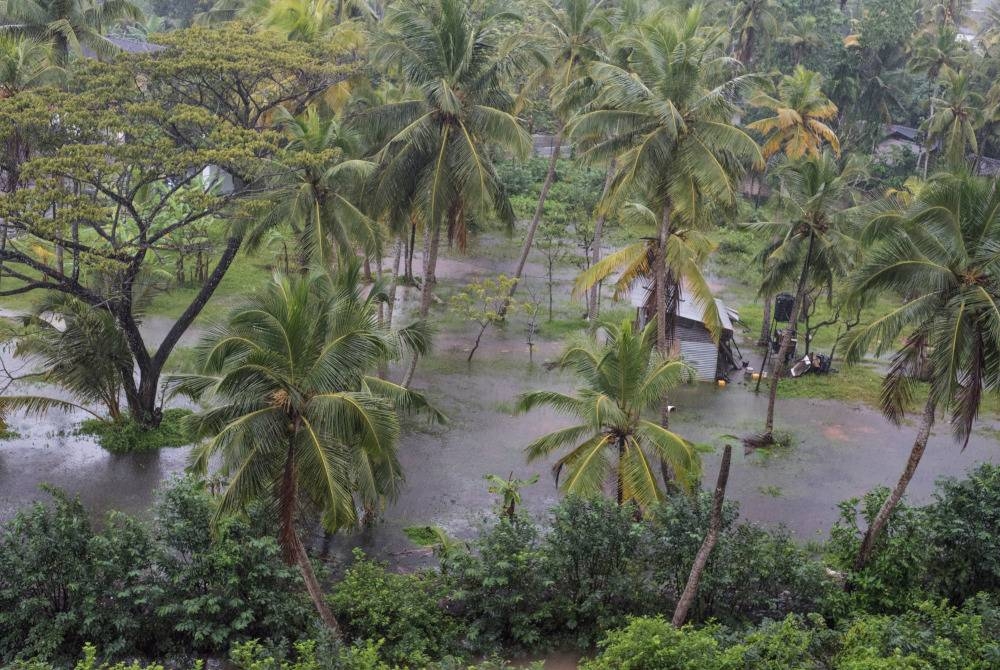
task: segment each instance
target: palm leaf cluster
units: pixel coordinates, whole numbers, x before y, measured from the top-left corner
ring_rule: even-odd
[[[620,503],[632,502],[643,508],[663,499],[663,492],[656,475],[662,461],[670,465],[682,486],[691,487],[700,475],[700,461],[694,445],[682,437],[643,417],[643,413],[658,407],[668,390],[684,379],[689,370],[680,362],[664,359],[655,353],[656,327],[652,324],[636,333],[629,319],[618,325],[606,325],[606,345],[593,343],[568,349],[560,359],[559,366],[572,372],[581,384],[574,395],[551,391],[539,391],[522,394],[517,405],[518,411],[525,412],[545,405],[574,419],[574,425],[540,437],[524,448],[529,460],[544,458],[564,449],[569,450],[556,461],[553,471],[563,493],[593,496],[611,489]]]
[[[883,291],[903,297],[902,304],[851,334],[847,355],[855,361],[871,349],[877,354],[897,350],[881,391],[883,411],[890,420],[898,423],[918,388],[914,371],[929,364],[929,400],[933,406],[950,412],[955,438],[967,444],[984,392],[1000,388],[1000,263],[1000,189],[996,180],[960,175],[941,175],[923,187],[908,204],[890,198],[872,220],[864,234],[873,247],[851,279],[850,288],[856,299]]]
[[[513,214],[502,183],[494,167],[490,148],[526,155],[531,139],[513,114],[514,100],[506,85],[512,76],[524,70],[531,54],[522,40],[504,38],[503,29],[514,15],[492,8],[477,14],[462,0],[443,0],[439,3],[411,2],[392,7],[386,18],[373,58],[392,72],[398,72],[408,91],[408,98],[365,111],[358,119],[382,148],[377,156],[380,165],[372,195],[377,209],[395,223],[407,222],[412,214],[435,231],[446,225],[448,239],[464,247],[469,217],[492,214],[507,224],[513,223]]]
[[[725,32],[702,26],[700,10],[694,9],[679,18],[665,12],[657,12],[620,38],[615,47],[628,52],[626,67],[611,63],[595,63],[591,72],[601,91],[593,109],[576,117],[569,125],[571,135],[578,141],[584,157],[593,160],[617,159],[619,167],[612,184],[612,194],[642,197],[656,212],[669,205],[672,214],[696,221],[704,204],[720,201],[734,203],[739,181],[749,165],[761,163],[760,151],[751,136],[731,123],[739,112],[735,100],[752,85],[754,78],[737,74],[739,64],[723,52]]]
[[[783,150],[789,158],[796,159],[805,156],[818,156],[825,142],[839,155],[840,147],[838,136],[827,123],[837,116],[837,106],[826,97],[821,88],[821,76],[798,65],[791,75],[783,77],[778,86],[777,98],[761,91],[750,100],[752,105],[770,110],[774,115],[748,124],[748,128],[761,133],[764,137],[762,151],[765,157],[770,157]]]
[[[172,378],[173,391],[210,402],[213,407],[196,416],[192,426],[197,435],[208,440],[193,452],[193,468],[205,472],[212,458],[218,455],[221,472],[230,481],[221,499],[220,513],[234,512],[257,500],[275,502],[285,533],[294,519],[293,506],[301,500],[320,511],[324,525],[331,530],[357,523],[360,511],[376,510],[398,493],[403,477],[397,455],[400,411],[424,411],[436,420],[444,420],[422,396],[371,375],[380,363],[397,354],[401,339],[378,326],[373,297],[363,299],[355,286],[331,286],[327,278],[293,280],[279,277],[267,291],[251,298],[208,336],[198,349],[201,372]]]
[[[123,21],[142,21],[142,11],[130,0],[4,0],[0,5],[0,33],[20,37],[26,37],[40,42],[52,44],[58,64],[65,64],[71,55],[82,56],[85,46],[102,58],[112,58],[119,52],[118,47],[106,37],[107,31]]]

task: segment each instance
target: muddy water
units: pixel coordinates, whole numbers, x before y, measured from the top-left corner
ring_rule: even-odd
[[[521,449],[535,437],[569,423],[546,410],[513,417],[509,410],[517,393],[535,388],[570,389],[569,378],[528,363],[523,333],[512,327],[507,332],[489,334],[471,367],[463,361],[471,339],[463,333],[439,334],[436,353],[419,367],[415,383],[453,419],[449,427],[410,423],[399,446],[407,482],[398,500],[385,511],[384,522],[349,538],[337,537],[328,545],[331,553],[342,555],[355,545],[402,564],[420,564],[427,557],[413,548],[401,531],[408,525],[435,524],[454,535],[468,537],[489,514],[492,503],[482,476],[488,473],[525,478],[538,473],[541,481],[524,491],[526,508],[540,515],[558,500],[549,462],[526,464]],[[740,501],[745,518],[768,524],[786,524],[800,539],[822,538],[836,517],[836,503],[880,485],[891,485],[906,460],[915,426],[893,427],[871,408],[837,402],[797,399],[779,401],[776,426],[793,433],[794,446],[767,454],[735,455],[729,489],[731,497]],[[184,468],[188,449],[168,449],[156,454],[114,456],[103,451],[91,439],[71,434],[82,416],[54,413],[40,420],[14,416],[12,426],[21,436],[0,442],[0,519],[8,518],[20,507],[41,496],[38,483],[47,482],[79,495],[98,517],[109,508],[141,514],[149,505],[159,482]],[[759,430],[766,400],[736,383],[723,389],[701,383],[676,390],[670,401],[677,407],[670,427],[691,439],[718,447],[726,434],[745,435]],[[983,422],[964,452],[952,443],[947,424],[939,425],[910,489],[911,499],[926,501],[937,475],[960,475],[980,461],[1000,459],[1000,451],[991,422]],[[439,276],[464,281],[503,262],[444,260]],[[158,341],[170,323],[153,317],[147,324],[149,341]],[[536,350],[536,362],[558,354],[559,344],[541,342]],[[717,455],[704,456],[706,485],[714,483]],[[415,291],[401,291],[401,315],[413,301]],[[189,333],[184,344],[194,343],[198,333]]]

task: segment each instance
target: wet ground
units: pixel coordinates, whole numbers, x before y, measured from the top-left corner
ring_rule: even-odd
[[[522,447],[538,435],[568,424],[565,419],[544,410],[513,417],[509,411],[518,392],[542,388],[569,390],[569,378],[528,361],[522,328],[510,326],[506,332],[488,334],[471,367],[463,360],[471,339],[461,332],[439,334],[436,353],[421,364],[414,382],[453,419],[447,428],[410,423],[399,448],[408,483],[381,523],[350,538],[336,537],[329,549],[340,556],[356,545],[403,565],[419,564],[426,556],[413,548],[402,532],[406,526],[434,524],[457,536],[469,536],[491,512],[492,501],[483,478],[488,473],[525,478],[538,473],[541,481],[524,491],[525,506],[540,515],[558,500],[548,463],[526,464]],[[778,401],[777,426],[793,435],[793,447],[746,456],[737,448],[729,484],[730,497],[740,502],[745,518],[768,524],[785,524],[801,540],[823,538],[837,515],[836,504],[876,486],[892,484],[905,461],[916,427],[894,428],[869,407],[829,401],[788,399]],[[14,416],[11,425],[19,436],[0,441],[0,519],[6,519],[30,501],[44,497],[37,486],[44,481],[78,495],[98,517],[111,508],[141,515],[148,508],[158,483],[185,468],[187,448],[169,449],[153,454],[114,456],[73,431],[81,416],[54,413],[42,419]],[[678,389],[670,401],[677,407],[670,427],[693,440],[720,447],[726,434],[745,435],[759,430],[766,400],[737,383],[723,388],[698,383]],[[936,476],[962,474],[978,462],[1000,459],[995,425],[983,421],[964,452],[952,442],[948,425],[939,425],[909,492],[917,502],[927,500]],[[503,265],[495,260],[445,260],[438,276],[460,282]],[[541,341],[536,350],[535,361],[554,359],[562,345]],[[705,455],[705,482],[714,483],[717,455]],[[147,321],[148,339],[155,342],[169,322]],[[185,337],[187,345],[197,340],[197,332]],[[563,270],[562,282],[575,271]],[[528,268],[537,278],[539,266]]]

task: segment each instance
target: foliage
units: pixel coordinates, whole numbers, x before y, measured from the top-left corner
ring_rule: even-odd
[[[361,550],[355,549],[355,561],[337,584],[329,599],[335,612],[343,622],[346,634],[353,639],[380,640],[379,655],[387,664],[421,667],[452,652],[459,629],[457,623],[442,607],[443,597],[442,584],[431,575],[405,575],[389,572],[386,565],[366,558]]]
[[[313,627],[310,604],[302,595],[297,574],[282,564],[277,542],[255,532],[247,521],[231,518],[214,536],[209,525],[216,504],[196,480],[180,480],[164,492],[152,530],[130,517],[112,513],[96,531],[81,504],[54,490],[51,505],[34,504],[5,525],[0,536],[0,559],[5,567],[0,574],[0,662],[37,657],[60,662],[74,658],[86,642],[95,643],[108,658],[165,656],[180,653],[223,653],[234,643],[253,638],[270,639],[276,647],[310,634]]]
[[[81,502],[51,489],[52,501],[50,506],[37,503],[20,511],[3,529],[0,539],[0,563],[5,567],[0,573],[0,660],[6,662],[16,658],[34,658],[66,659],[74,657],[86,642],[93,642],[115,656],[133,653],[155,639],[155,626],[148,625],[152,617],[152,604],[145,599],[145,571],[151,560],[153,548],[147,530],[136,521],[120,514],[110,514],[102,532],[94,531]]]
[[[186,417],[193,413],[188,409],[173,408],[165,411],[159,425],[152,429],[147,429],[130,417],[125,416],[116,421],[106,421],[98,419],[87,419],[82,422],[78,430],[79,434],[95,437],[99,445],[115,454],[148,452],[164,448],[184,446],[192,443],[194,438],[188,429]]]
[[[709,627],[698,629],[688,626],[678,629],[662,617],[643,617],[634,619],[623,629],[610,632],[600,644],[600,653],[596,658],[583,664],[583,670],[617,670],[621,668],[629,668],[633,670],[702,670],[709,667],[718,670],[734,670],[738,667],[727,659],[721,644],[714,634],[717,630]]]
[[[486,651],[501,645],[518,649],[533,649],[542,645],[546,613],[540,605],[547,586],[542,569],[544,558],[538,550],[539,534],[537,527],[521,515],[511,519],[503,517],[474,540],[471,553],[456,553],[443,559],[442,568],[454,582],[453,598],[455,610],[464,622],[466,643],[473,651]]]
[[[512,315],[523,308],[522,304],[509,299],[510,292],[519,283],[517,279],[501,274],[494,278],[488,277],[470,283],[451,297],[449,307],[453,313],[465,320],[474,322],[480,327],[476,339],[468,357],[471,362],[486,329],[493,325],[504,323],[505,315]],[[506,311],[502,310],[506,303]]]
[[[521,394],[516,409],[522,413],[541,406],[548,406],[577,420],[576,424],[539,437],[524,448],[529,460],[538,460],[564,448],[570,449],[552,466],[557,482],[564,475],[562,493],[589,496],[601,495],[607,483],[613,481],[617,504],[631,503],[645,509],[664,498],[656,473],[659,462],[669,463],[682,487],[689,488],[700,473],[700,461],[693,445],[682,437],[643,417],[642,413],[658,406],[667,391],[678,384],[688,372],[683,362],[663,358],[654,352],[655,324],[651,323],[638,333],[634,331],[631,319],[626,319],[619,325],[606,324],[603,345],[593,341],[571,347],[562,355],[558,366],[574,371],[581,385],[574,396],[549,390]]]

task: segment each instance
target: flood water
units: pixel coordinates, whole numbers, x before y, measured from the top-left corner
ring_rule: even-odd
[[[421,363],[414,384],[450,417],[451,423],[444,427],[408,422],[400,444],[400,456],[407,480],[399,499],[385,511],[384,519],[374,527],[349,537],[337,536],[327,547],[336,556],[345,556],[354,545],[406,567],[427,561],[426,554],[414,548],[401,531],[411,525],[438,525],[454,536],[469,537],[490,513],[493,502],[483,478],[488,473],[525,478],[538,473],[540,481],[522,492],[527,509],[540,516],[557,502],[557,492],[550,472],[551,462],[526,463],[521,449],[535,437],[568,424],[567,419],[544,410],[514,417],[510,410],[518,393],[535,389],[570,390],[570,379],[537,363],[557,357],[561,344],[541,341],[536,349],[534,365],[528,363],[524,334],[512,326],[508,332],[489,332],[471,367],[464,362],[471,339],[462,333],[440,333],[435,354]],[[737,447],[729,482],[728,496],[740,503],[744,518],[761,523],[786,525],[800,540],[822,539],[837,516],[837,503],[880,485],[892,485],[906,461],[916,426],[893,427],[875,410],[858,404],[802,399],[781,399],[778,404],[776,427],[793,435],[793,447],[747,456]],[[151,454],[111,455],[88,438],[72,434],[82,416],[55,412],[41,419],[13,416],[11,426],[20,436],[0,442],[0,520],[9,518],[21,507],[45,496],[38,486],[46,482],[79,496],[98,520],[109,509],[145,515],[160,482],[185,470],[188,448],[166,449]],[[726,434],[745,435],[760,431],[767,394],[755,395],[739,383],[722,388],[702,383],[681,387],[672,396],[671,428],[694,441],[720,448]],[[908,493],[912,501],[926,502],[937,476],[959,476],[979,462],[1000,459],[995,423],[983,420],[964,451],[954,444],[944,420],[937,427]],[[715,485],[718,452],[703,456],[705,487]],[[463,281],[476,271],[476,266],[454,260],[442,266]],[[151,319],[146,325],[148,340],[156,342],[170,321]],[[195,331],[185,336],[186,345],[198,339]]]

